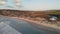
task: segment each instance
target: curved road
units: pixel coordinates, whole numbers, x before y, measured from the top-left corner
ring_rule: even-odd
[[[12,18],[8,18],[0,17],[0,22],[4,22],[6,24],[10,26],[19,32],[21,32],[23,34],[60,34],[58,32],[54,32],[45,30],[37,29],[39,28],[34,27],[34,24],[33,26],[30,24],[28,24],[30,23],[25,21]]]

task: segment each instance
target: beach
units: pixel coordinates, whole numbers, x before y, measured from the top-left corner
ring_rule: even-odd
[[[14,17],[4,16],[0,16],[1,17],[7,18],[8,20],[8,18],[21,20],[24,21],[28,22],[29,24],[33,26],[33,28],[36,28],[40,30],[46,30],[44,31],[54,32],[59,34],[60,33],[60,29],[56,27],[50,27],[53,25],[49,26],[46,24],[45,26],[44,23],[40,24],[39,22],[39,25],[37,21],[30,20],[26,18],[18,17]]]

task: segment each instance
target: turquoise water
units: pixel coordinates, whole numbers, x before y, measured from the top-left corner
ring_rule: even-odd
[[[7,25],[8,23],[11,27],[15,28],[15,29],[23,34],[58,34],[60,33],[49,31],[45,30],[47,31],[39,29],[33,26],[27,22],[22,20],[15,19],[9,18],[4,18],[0,17],[0,22],[3,21],[4,22],[8,22]]]

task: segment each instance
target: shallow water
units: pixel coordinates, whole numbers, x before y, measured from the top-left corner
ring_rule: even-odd
[[[9,25],[13,28],[22,33],[23,34],[60,34],[56,32],[49,31],[45,30],[47,31],[39,29],[34,27],[34,24],[33,26],[27,22],[22,20],[15,19],[11,18],[8,18],[0,17],[0,22],[3,22]]]

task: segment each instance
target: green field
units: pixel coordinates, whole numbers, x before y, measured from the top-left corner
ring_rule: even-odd
[[[60,10],[51,10],[47,13],[50,14],[60,15]]]

